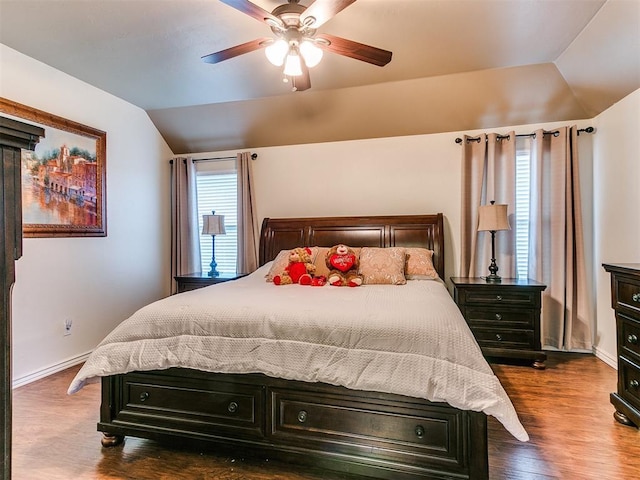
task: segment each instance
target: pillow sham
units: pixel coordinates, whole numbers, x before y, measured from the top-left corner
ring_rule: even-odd
[[[267,282],[273,282],[274,277],[283,273],[288,265],[290,252],[295,248],[285,250],[281,250],[273,261],[268,273],[265,276]],[[302,247],[305,248],[309,248],[311,251],[311,261],[313,264],[317,256],[318,251],[318,247]]]
[[[363,284],[380,284],[401,285],[406,284],[406,279],[404,274],[406,259],[405,248],[395,247],[384,248],[378,247],[362,247],[360,254],[360,263],[359,272],[363,277]]]
[[[406,279],[435,279],[439,277],[433,263],[433,251],[425,248],[409,247],[405,249],[406,256],[405,275]]]

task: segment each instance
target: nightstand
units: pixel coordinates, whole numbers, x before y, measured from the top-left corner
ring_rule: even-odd
[[[524,360],[532,360],[532,367],[540,369],[545,369],[546,354],[541,351],[540,329],[541,295],[547,286],[529,279],[502,279],[502,283],[488,283],[482,278],[450,277],[454,287],[454,299],[473,333],[485,357]]]
[[[208,273],[196,272],[173,277],[177,282],[177,293],[198,289],[207,286],[234,280],[246,276],[246,274],[230,273],[222,273],[216,277],[211,277],[206,274]]]

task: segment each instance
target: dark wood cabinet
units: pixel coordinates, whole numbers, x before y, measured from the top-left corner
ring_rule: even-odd
[[[541,294],[547,286],[529,279],[502,279],[502,283],[488,283],[482,278],[451,277],[454,288],[454,299],[461,311],[486,357],[525,360],[531,360],[534,368],[545,369],[546,354],[541,351],[540,328]]]
[[[604,269],[611,274],[611,299],[616,319],[618,375],[617,391],[610,394],[610,400],[615,408],[614,418],[622,424],[640,426],[640,263],[632,264],[603,264]]]
[[[12,408],[11,397],[12,393],[11,368],[11,319],[10,315],[11,295],[11,287],[15,280],[15,261],[22,256],[21,160],[21,149],[33,150],[44,133],[42,128],[16,121],[8,118],[0,117],[0,245],[2,252],[0,259],[0,278],[2,293],[0,325],[0,370],[2,377],[2,384],[0,384],[0,433],[0,478],[11,478],[11,422]]]
[[[177,293],[180,293],[201,288],[207,286],[234,280],[246,276],[246,274],[228,273],[223,273],[216,277],[209,277],[206,273],[198,272],[180,275],[174,277],[177,283]]]

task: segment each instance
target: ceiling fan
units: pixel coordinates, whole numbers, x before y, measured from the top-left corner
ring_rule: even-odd
[[[292,91],[302,91],[311,88],[309,69],[318,64],[323,56],[323,50],[335,53],[379,66],[383,66],[391,61],[392,52],[328,34],[317,33],[316,29],[357,0],[312,0],[308,7],[299,4],[299,0],[291,0],[269,12],[247,0],[220,0],[226,4],[268,25],[276,38],[264,37],[201,57],[203,61],[213,64],[263,48],[269,61],[276,66],[283,67],[284,81],[292,83]]]

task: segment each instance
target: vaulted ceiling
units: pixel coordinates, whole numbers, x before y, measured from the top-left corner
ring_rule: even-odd
[[[319,65],[311,70],[311,89],[294,93],[282,80],[282,71],[268,62],[260,49],[213,65],[202,62],[201,56],[261,37],[274,36],[267,25],[217,0],[0,0],[0,43],[95,86],[144,109],[176,154],[282,145],[419,134],[591,118],[640,87],[640,0],[358,0],[320,27],[319,31],[393,51],[393,58],[385,68],[327,52]],[[256,5],[270,12],[286,0],[254,0]],[[310,6],[312,0],[299,0],[302,6]]]

